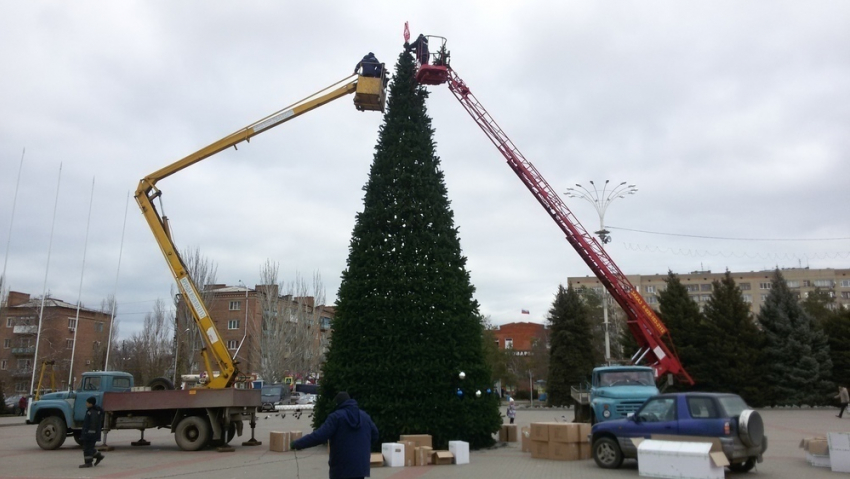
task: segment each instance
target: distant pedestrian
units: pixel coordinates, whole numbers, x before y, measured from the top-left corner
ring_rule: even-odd
[[[359,409],[357,402],[349,397],[348,392],[340,392],[335,396],[336,409],[325,420],[321,427],[312,433],[291,443],[290,448],[294,450],[306,449],[330,441],[329,466],[329,479],[339,479],[362,478],[370,476],[370,457],[371,445],[377,443],[379,439],[378,429],[367,413]]]
[[[84,463],[78,467],[83,468],[87,468],[98,465],[105,457],[101,452],[95,450],[95,443],[101,440],[101,434],[104,412],[102,408],[96,405],[96,397],[89,397],[86,401],[87,410],[83,422],[81,434],[81,439],[83,447],[84,459]]]
[[[843,386],[839,386],[838,393],[834,398],[838,398],[841,406],[839,414],[837,416],[838,418],[842,418],[844,412],[850,402],[850,394],[848,394],[848,390]]]
[[[509,404],[507,410],[507,416],[510,420],[510,424],[514,424],[515,416],[516,418],[516,412],[515,403],[513,398],[509,398]]]
[[[28,402],[26,396],[22,396],[19,400],[18,406],[19,404],[20,414],[21,416],[25,416]]]

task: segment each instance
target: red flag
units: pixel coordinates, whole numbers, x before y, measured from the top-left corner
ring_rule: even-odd
[[[408,22],[405,22],[404,29],[404,39],[406,43],[409,42],[410,34],[408,24]]]
[[[521,314],[530,314],[529,311],[530,310],[522,309],[521,312]]]

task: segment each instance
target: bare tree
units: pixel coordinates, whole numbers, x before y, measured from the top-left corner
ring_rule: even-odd
[[[172,367],[176,367],[175,377],[178,383],[181,374],[189,372],[194,373],[199,371],[199,365],[196,360],[198,351],[204,347],[203,340],[200,332],[185,301],[182,301],[174,285],[171,285],[171,292],[176,312],[174,320],[174,334],[173,343],[179,355],[176,362]],[[181,258],[194,285],[199,292],[208,309],[212,309],[212,304],[216,296],[208,290],[207,286],[215,284],[217,280],[217,264],[202,255],[199,248],[189,247],[181,253]]]
[[[163,376],[173,363],[173,351],[172,344],[173,332],[172,328],[173,320],[169,311],[167,311],[163,300],[157,298],[152,312],[145,315],[143,329],[130,337],[132,352],[130,359],[134,375],[139,385],[147,384],[152,379]]]

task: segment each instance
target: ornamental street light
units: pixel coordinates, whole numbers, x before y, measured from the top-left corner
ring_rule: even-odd
[[[614,200],[634,194],[638,191],[636,185],[622,182],[613,187],[609,186],[610,180],[605,180],[601,190],[593,181],[589,181],[591,188],[587,188],[580,184],[576,184],[574,188],[567,188],[565,195],[569,198],[577,198],[582,199],[592,204],[598,213],[600,222],[600,230],[593,232],[599,237],[602,248],[611,241],[610,232],[605,228],[604,221],[605,213],[608,207]],[[606,363],[610,364],[611,357],[610,352],[610,343],[607,290],[603,285],[602,292],[602,297],[605,339],[605,351]]]

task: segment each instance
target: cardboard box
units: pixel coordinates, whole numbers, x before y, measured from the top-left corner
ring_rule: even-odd
[[[566,443],[579,443],[579,425],[575,423],[553,423],[548,426],[549,442]]]
[[[449,451],[433,451],[432,456],[432,463],[435,465],[451,465],[454,459],[453,454]]]
[[[414,442],[416,445],[416,447],[433,447],[432,443],[432,439],[431,435],[425,434],[418,434],[416,435],[401,435],[399,441],[399,442],[410,441]]]
[[[382,467],[384,463],[383,457],[382,453],[371,453],[370,458],[370,468],[378,467]]]
[[[294,441],[299,439],[302,438],[302,431],[291,431],[289,432],[290,436],[290,441]]]
[[[850,472],[850,433],[838,433],[830,432],[828,435],[828,444],[830,465],[832,472]]]
[[[415,453],[416,443],[412,441],[399,441],[404,447],[404,467],[411,467],[415,465]]]
[[[517,434],[517,425],[513,424],[501,425],[499,436],[499,440],[505,442],[517,442],[518,435]]]
[[[549,442],[549,423],[532,423],[530,437],[532,441],[542,441]]]
[[[284,452],[289,451],[289,445],[291,440],[289,432],[272,431],[270,434],[269,446],[269,450],[275,452]]]
[[[579,443],[590,443],[590,438],[592,427],[591,423],[579,423]]]
[[[586,460],[592,458],[592,453],[591,444],[587,442],[582,442],[584,443],[579,443],[579,453],[580,451],[579,458],[581,460]]]
[[[420,447],[415,447],[415,466],[425,466],[431,464],[431,458],[433,450],[431,447],[425,446]]]
[[[530,445],[530,427],[523,427],[521,430],[521,452],[531,452]]]
[[[549,442],[549,459],[567,461],[575,461],[580,459],[580,452],[579,443],[575,443]]]
[[[672,441],[637,438],[632,440],[637,446],[637,453],[639,475],[651,477],[683,477],[707,479],[725,479],[725,465],[729,464],[723,452],[715,453],[710,452],[713,445],[709,442],[687,441]],[[715,454],[720,454],[723,461],[718,461]],[[687,471],[687,475],[683,475],[682,471]]]
[[[405,458],[404,455],[404,448],[403,444],[397,443],[382,443],[382,453],[384,460],[384,464],[389,467],[403,467]]]
[[[448,444],[449,450],[452,454],[454,458],[454,464],[460,465],[469,463],[469,443],[462,441],[449,441]]]
[[[661,435],[651,435],[651,440],[666,442],[693,443],[707,443],[711,445],[709,452],[709,456],[714,466],[722,468],[729,465],[728,459],[723,451],[719,438],[713,437],[689,436]],[[633,438],[632,441],[638,449],[644,438]]]
[[[532,458],[541,459],[549,459],[549,449],[550,443],[547,441],[542,441],[530,440],[530,447]]]

